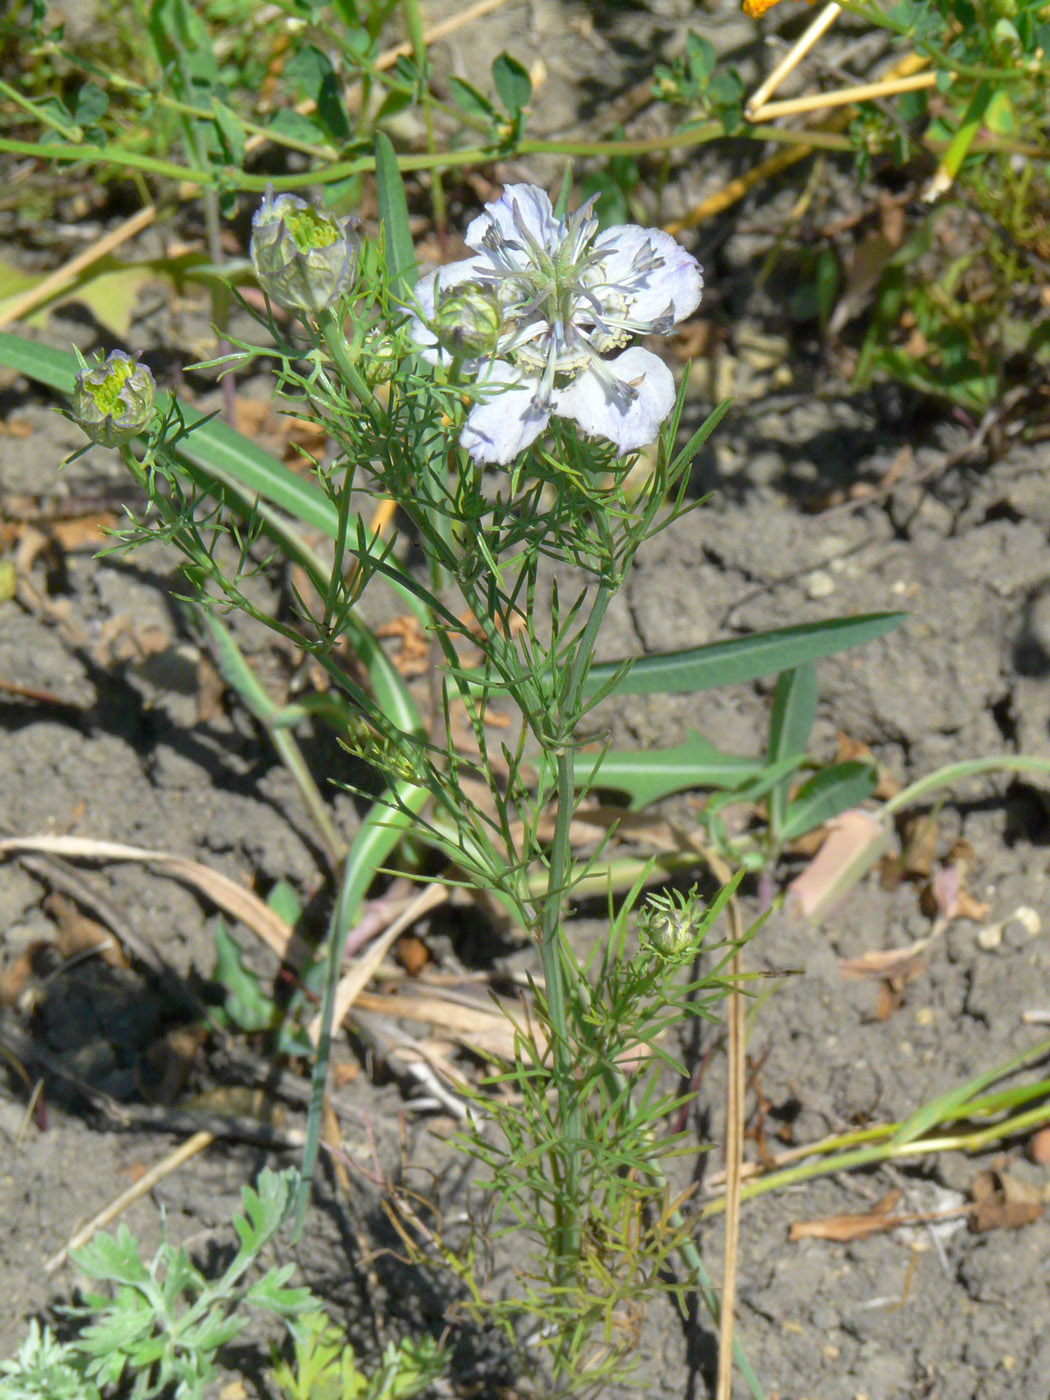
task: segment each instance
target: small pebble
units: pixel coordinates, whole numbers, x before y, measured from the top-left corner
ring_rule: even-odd
[[[982,927],[976,935],[977,944],[982,950],[990,952],[998,948],[1003,940],[1003,926],[999,924],[993,924]]]
[[[1023,926],[1030,937],[1038,934],[1041,930],[1041,917],[1034,907],[1021,905],[1017,907],[1012,915],[1012,919],[1017,921]]]
[[[1030,1154],[1034,1162],[1043,1166],[1050,1166],[1050,1128],[1043,1128],[1034,1134],[1030,1141]]]
[[[808,577],[806,581],[806,593],[809,598],[815,600],[829,597],[835,590],[835,582],[829,573],[823,570],[814,570]]]

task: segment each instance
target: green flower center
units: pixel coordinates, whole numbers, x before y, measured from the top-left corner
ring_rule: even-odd
[[[298,209],[290,209],[284,212],[282,217],[284,225],[294,240],[299,251],[305,253],[330,246],[339,240],[340,234],[336,225],[313,208],[309,207]]]
[[[114,362],[106,376],[100,383],[89,376],[87,381],[92,399],[99,411],[105,416],[115,416],[126,408],[121,396],[123,387],[134,370],[134,364],[127,360],[119,360]]]

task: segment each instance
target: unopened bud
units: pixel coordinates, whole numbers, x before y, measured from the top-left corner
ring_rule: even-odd
[[[501,311],[494,291],[475,283],[466,283],[449,289],[443,295],[439,288],[435,313],[431,328],[442,347],[457,357],[478,357],[494,352],[503,326]]]
[[[353,218],[336,219],[291,193],[275,197],[269,190],[252,221],[251,256],[259,282],[272,300],[285,308],[317,317],[350,288],[356,275],[360,243]]]
[[[658,957],[675,962],[692,952],[703,929],[704,912],[695,886],[686,894],[676,891],[665,894],[650,895],[640,917],[640,932],[643,940]]]
[[[156,388],[152,372],[135,357],[114,349],[103,362],[82,369],[76,377],[72,400],[72,414],[76,422],[95,443],[107,447],[116,447],[127,443],[150,425]]]

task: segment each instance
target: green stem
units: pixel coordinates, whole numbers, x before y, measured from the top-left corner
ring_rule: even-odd
[[[1050,774],[1050,761],[1025,756],[1002,755],[1002,756],[970,760],[947,766],[923,777],[897,794],[883,805],[879,814],[880,819],[885,822],[898,811],[912,804],[929,793],[951,785],[965,778],[990,772],[1001,771],[1038,774],[1044,776]]]
[[[559,1109],[558,1120],[561,1136],[557,1161],[551,1164],[564,1181],[557,1209],[557,1278],[563,1283],[573,1275],[580,1246],[579,1209],[580,1154],[583,1138],[582,1116],[575,1076],[574,1053],[568,1029],[565,964],[562,954],[562,917],[570,881],[571,859],[570,828],[575,809],[575,768],[571,736],[579,715],[584,681],[592,662],[599,629],[615,591],[615,582],[603,577],[598,586],[591,613],[576,642],[559,701],[555,744],[557,804],[546,888],[540,904],[539,941]],[[550,749],[552,739],[546,714],[527,717],[543,743]],[[552,652],[552,664],[557,666],[557,651]]]

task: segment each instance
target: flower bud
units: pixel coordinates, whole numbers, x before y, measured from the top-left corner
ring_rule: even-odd
[[[360,241],[354,229],[355,219],[348,217],[339,221],[290,193],[275,197],[269,190],[252,221],[251,256],[259,282],[271,299],[285,308],[317,317],[352,285],[357,269]]]
[[[667,895],[657,894],[650,896],[640,916],[640,930],[643,940],[657,956],[668,961],[678,961],[692,954],[703,926],[703,909],[697,898],[695,885],[686,895],[674,890]]]
[[[135,358],[120,350],[113,350],[103,362],[81,370],[76,377],[72,400],[72,415],[76,422],[95,443],[108,447],[124,445],[150,425],[156,387],[152,372]]]
[[[494,290],[472,282],[451,287],[443,294],[439,288],[435,312],[430,328],[444,349],[459,358],[473,358],[494,352],[503,327],[501,310]]]

